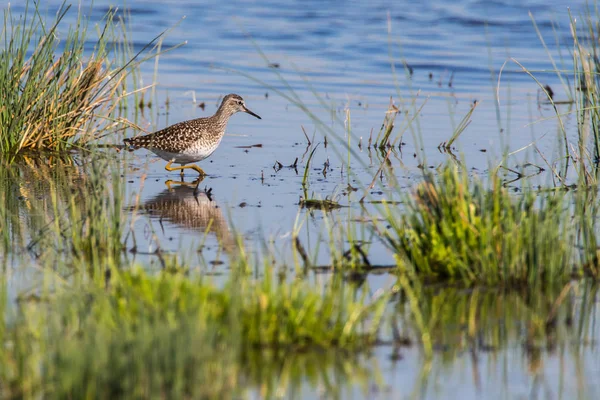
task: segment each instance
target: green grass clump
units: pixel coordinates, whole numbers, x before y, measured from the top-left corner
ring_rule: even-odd
[[[120,25],[113,21],[114,13],[110,12],[106,15],[91,54],[84,48],[89,45],[87,21],[82,14],[78,14],[77,21],[65,34],[59,28],[70,7],[64,4],[59,9],[54,20],[49,25],[41,15],[38,2],[32,7],[28,2],[24,13],[19,17],[14,16],[9,5],[4,11],[4,25],[0,35],[3,45],[0,51],[0,154],[13,156],[25,150],[62,150],[77,142],[82,144],[100,135],[115,122],[109,117],[119,101],[118,91],[125,75],[118,61],[119,53],[111,50],[109,44],[118,42]]]
[[[151,276],[139,268],[126,272],[113,271],[106,284],[88,283],[53,289],[19,300],[16,310],[2,302],[0,313],[8,322],[0,334],[4,349],[0,362],[0,397],[92,397],[222,398],[236,394],[243,379],[242,368],[249,364],[257,364],[263,349],[272,357],[274,352],[336,348],[359,350],[374,342],[382,312],[387,299],[383,297],[369,305],[364,298],[354,299],[355,291],[341,280],[335,280],[321,289],[316,289],[303,280],[274,282],[269,272],[258,282],[246,276],[233,273],[228,282],[220,288],[199,278],[194,278],[179,270],[170,270]]]
[[[407,201],[407,207],[399,217],[394,210],[387,208],[385,218],[391,227],[383,231],[386,243],[400,255],[397,259],[401,268],[412,267],[416,273],[433,278],[461,280],[465,282],[534,284],[562,281],[571,277],[574,241],[569,215],[560,194],[551,194],[539,197],[529,191],[517,196],[509,194],[496,176],[492,176],[489,188],[476,178],[471,184],[465,170],[461,171],[452,166],[447,166],[435,177],[428,175]]]

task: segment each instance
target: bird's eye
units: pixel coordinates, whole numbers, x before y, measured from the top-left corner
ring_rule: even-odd
[[[239,100],[238,103],[238,105],[243,105],[243,101]]]

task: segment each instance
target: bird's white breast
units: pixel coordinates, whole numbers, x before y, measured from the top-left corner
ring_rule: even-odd
[[[214,143],[204,143],[196,142],[191,146],[179,153],[174,153],[154,148],[150,148],[151,151],[166,161],[172,161],[181,164],[186,164],[201,161],[209,157],[216,149],[220,143],[221,139]]]

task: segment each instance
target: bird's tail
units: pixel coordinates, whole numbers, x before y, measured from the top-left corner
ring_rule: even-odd
[[[126,138],[122,140],[125,145],[125,148],[130,151],[132,151],[138,148],[135,143],[135,138]]]

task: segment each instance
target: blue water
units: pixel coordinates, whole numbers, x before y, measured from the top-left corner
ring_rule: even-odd
[[[268,3],[232,2],[215,7],[194,2],[166,2],[152,3],[129,2],[128,23],[138,49],[163,30],[173,28],[164,39],[163,49],[185,42],[184,46],[159,57],[156,93],[159,110],[139,125],[149,132],[179,121],[213,114],[223,94],[235,92],[245,97],[248,106],[264,118],[259,121],[246,115],[235,115],[229,123],[228,133],[218,151],[201,165],[211,176],[201,184],[212,187],[215,201],[228,210],[235,228],[251,240],[272,239],[286,257],[289,253],[289,235],[294,225],[306,153],[306,141],[302,129],[322,143],[324,130],[289,100],[277,94],[277,90],[290,97],[296,96],[334,132],[327,132],[330,147],[321,146],[315,154],[309,195],[334,198],[344,205],[356,205],[364,190],[343,196],[348,183],[363,189],[377,171],[382,157],[357,147],[378,133],[391,99],[404,113],[397,117],[393,138],[401,137],[407,146],[390,157],[400,192],[411,187],[421,176],[420,164],[434,168],[450,158],[436,148],[447,139],[476,100],[479,104],[467,129],[456,144],[456,154],[465,153],[469,166],[483,173],[506,152],[517,150],[537,140],[537,145],[550,160],[556,148],[557,121],[550,107],[538,105],[539,85],[509,59],[513,58],[534,73],[542,83],[551,85],[559,100],[567,97],[553,70],[549,55],[568,71],[571,67],[569,55],[569,9],[559,3],[483,2],[434,2],[429,4],[362,2],[341,5],[317,2]],[[132,162],[149,173],[143,188],[143,199],[151,198],[164,189],[163,182],[170,176],[163,168],[163,161],[141,150]],[[372,263],[390,263],[390,254],[376,241],[371,251]],[[322,223],[305,224],[306,240],[313,243],[325,229]],[[172,225],[167,231],[170,238],[179,237],[188,247],[189,232]],[[352,176],[349,182],[345,168],[348,159],[346,125],[349,116]],[[531,149],[518,153],[512,166],[524,159],[544,165]],[[153,83],[154,63],[145,64],[140,86]],[[97,2],[91,12],[93,19],[100,19],[109,8],[108,2]],[[299,173],[292,169],[273,170],[276,162],[291,165],[297,156],[300,160]],[[163,241],[159,234],[160,246],[179,250],[181,240]],[[528,12],[534,17],[549,49],[544,50]],[[352,211],[342,210],[333,216],[345,218],[361,210],[353,206]],[[583,4],[570,6],[574,17],[583,10]],[[132,190],[137,193],[139,173],[134,172]],[[373,201],[385,199],[376,188],[372,194]],[[320,172],[328,160],[330,170],[326,177]],[[324,251],[318,260],[327,264],[329,257]],[[565,123],[568,128],[575,123],[567,116]],[[321,221],[321,214],[308,219]],[[167,97],[169,102],[168,114],[164,106]],[[263,147],[238,148],[258,144]],[[197,105],[204,101],[204,110]]]
[[[200,165],[210,175],[200,186],[212,189],[212,199],[197,207],[192,192],[182,190],[176,199],[196,223],[155,213],[135,219],[134,230],[140,249],[151,252],[158,248],[180,252],[200,268],[218,272],[222,255],[214,229],[207,235],[202,213],[219,213],[219,222],[242,234],[249,249],[259,256],[264,240],[282,259],[292,262],[290,235],[297,228],[307,249],[322,243],[316,263],[328,264],[328,231],[365,216],[358,202],[380,167],[382,155],[364,149],[371,133],[376,137],[391,99],[400,110],[392,137],[406,143],[401,152],[392,153],[387,171],[396,178],[376,179],[378,186],[368,191],[370,200],[399,200],[421,177],[420,165],[433,169],[452,158],[437,149],[438,145],[448,139],[465,114],[478,102],[472,121],[455,145],[457,156],[462,152],[469,169],[480,175],[500,162],[502,154],[523,148],[534,141],[549,160],[555,160],[559,125],[552,108],[538,102],[540,86],[511,59],[515,59],[539,78],[540,83],[551,85],[558,101],[567,99],[566,88],[561,86],[549,57],[553,57],[560,69],[573,70],[569,10],[575,18],[586,8],[584,2],[536,1],[435,1],[429,2],[233,1],[214,3],[179,0],[117,2],[100,0],[78,6],[93,21],[100,21],[110,8],[117,5],[128,25],[136,52],[163,30],[170,30],[162,40],[163,50],[185,42],[183,46],[160,56],[156,77],[154,60],[143,65],[140,86],[156,83],[154,99],[150,88],[144,94],[155,103],[137,123],[148,133],[183,120],[212,115],[224,94],[235,92],[245,97],[247,106],[262,117],[261,121],[240,113],[232,118],[220,148]],[[543,371],[545,391],[534,392],[540,375],[528,375],[516,348],[507,351],[501,364],[490,355],[480,360],[479,386],[473,382],[471,361],[466,357],[450,367],[439,367],[421,391],[414,388],[424,361],[414,348],[399,362],[392,364],[385,349],[374,354],[383,372],[384,390],[371,395],[375,398],[448,397],[481,398],[561,398],[582,391],[587,399],[600,394],[593,377],[599,373],[598,357],[585,358],[567,368],[553,355]],[[147,206],[165,199],[174,201],[163,183],[179,176],[164,170],[165,162],[142,150],[125,156],[132,163],[126,177],[128,196],[132,203],[138,194]],[[308,147],[302,128],[320,144],[311,163],[309,195],[334,198],[347,207],[327,215],[298,208]],[[371,264],[391,264],[391,254],[362,223],[355,224],[358,238],[372,243],[369,254]],[[511,168],[524,160],[545,164],[529,147],[509,158]],[[301,101],[322,121],[327,130],[278,92]],[[573,384],[576,367],[591,372],[583,387]],[[382,276],[368,278],[374,287],[387,286],[393,279]],[[51,16],[61,1],[44,1],[42,8]],[[290,168],[274,169],[277,160],[287,166],[299,157],[298,172]],[[151,256],[138,255],[140,261],[152,267],[159,262]],[[534,19],[549,49],[543,48],[529,13]],[[564,123],[571,132],[576,119],[566,115]],[[65,21],[74,21],[77,12],[74,6]],[[22,12],[23,5],[10,3],[14,13]],[[377,205],[366,203],[367,212],[375,212]],[[399,189],[391,196],[380,187]],[[120,144],[122,134],[107,140]],[[348,183],[359,189],[348,193]],[[365,393],[350,391],[358,399]],[[553,378],[559,374],[568,384]],[[66,25],[58,35],[66,36]],[[140,134],[129,129],[127,136]],[[324,147],[324,133],[330,145]],[[348,177],[348,156],[352,169]],[[548,174],[539,179],[550,182]]]

